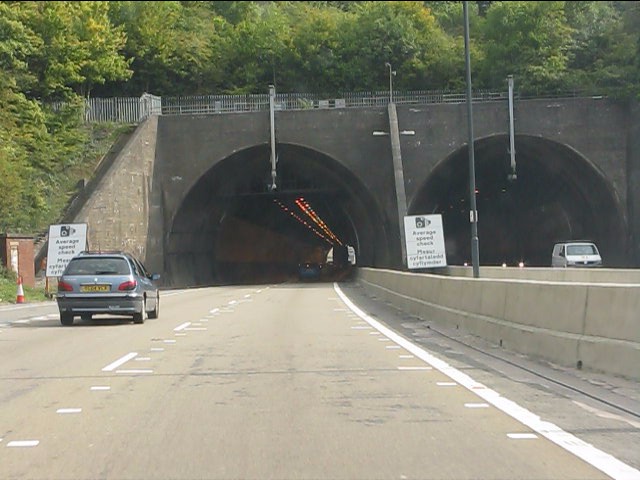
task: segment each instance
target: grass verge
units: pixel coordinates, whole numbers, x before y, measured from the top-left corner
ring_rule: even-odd
[[[0,304],[3,305],[17,303],[17,292],[18,288],[16,279],[4,277],[0,277]],[[39,285],[34,288],[23,285],[23,290],[25,299],[25,303],[32,303],[48,301],[51,299],[46,296],[44,284],[41,288]]]

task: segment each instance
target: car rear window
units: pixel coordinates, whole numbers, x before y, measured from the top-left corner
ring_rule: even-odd
[[[130,274],[130,269],[127,260],[123,258],[111,257],[104,257],[102,258],[76,258],[71,260],[66,269],[65,275],[126,275]]]

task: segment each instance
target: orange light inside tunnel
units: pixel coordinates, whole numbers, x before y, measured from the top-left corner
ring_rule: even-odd
[[[321,218],[317,214],[303,197],[299,197],[295,202],[298,207],[319,227],[328,237],[339,245],[343,245],[339,238],[335,235]]]
[[[316,230],[315,228],[300,217],[294,212],[289,210],[280,200],[274,199],[274,203],[277,203],[280,208],[286,213],[287,213],[310,230],[317,236],[325,240],[328,244],[332,244],[331,240],[322,233]]]

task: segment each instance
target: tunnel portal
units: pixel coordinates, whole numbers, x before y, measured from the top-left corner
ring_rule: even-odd
[[[279,144],[276,150],[278,155],[276,190],[271,189],[270,146],[265,144],[245,149],[217,163],[193,186],[174,219],[168,241],[167,274],[172,284],[195,285],[242,284],[277,282],[297,279],[297,266],[303,262],[326,263],[327,252],[337,245],[354,246],[358,265],[371,265],[384,260],[387,248],[387,235],[380,211],[374,199],[356,177],[336,161],[316,151],[295,145]],[[343,274],[343,270],[327,268],[323,270],[322,279],[331,280]]]
[[[617,266],[624,261],[626,250],[623,211],[612,189],[598,170],[576,151],[558,143],[532,136],[516,136],[516,180],[509,180],[510,167],[509,136],[501,135],[477,140],[474,148],[480,265],[502,265],[549,266],[554,242],[571,239],[591,239],[599,245],[605,266]],[[471,264],[469,153],[466,146],[440,163],[419,191],[409,208],[410,214],[442,213],[448,265]]]

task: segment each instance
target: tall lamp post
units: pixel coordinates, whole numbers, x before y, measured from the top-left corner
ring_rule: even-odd
[[[392,70],[392,66],[389,62],[385,62],[385,67],[386,65],[389,69],[389,89],[390,103],[393,103],[393,82],[392,78],[396,75],[396,71]]]
[[[464,25],[465,52],[466,74],[466,82],[467,92],[466,96],[468,124],[469,177],[470,203],[471,241],[471,249],[474,279],[479,277],[479,244],[477,224],[478,220],[478,214],[476,204],[475,166],[474,155],[474,142],[473,123],[470,61],[469,34],[468,1],[463,1]]]

